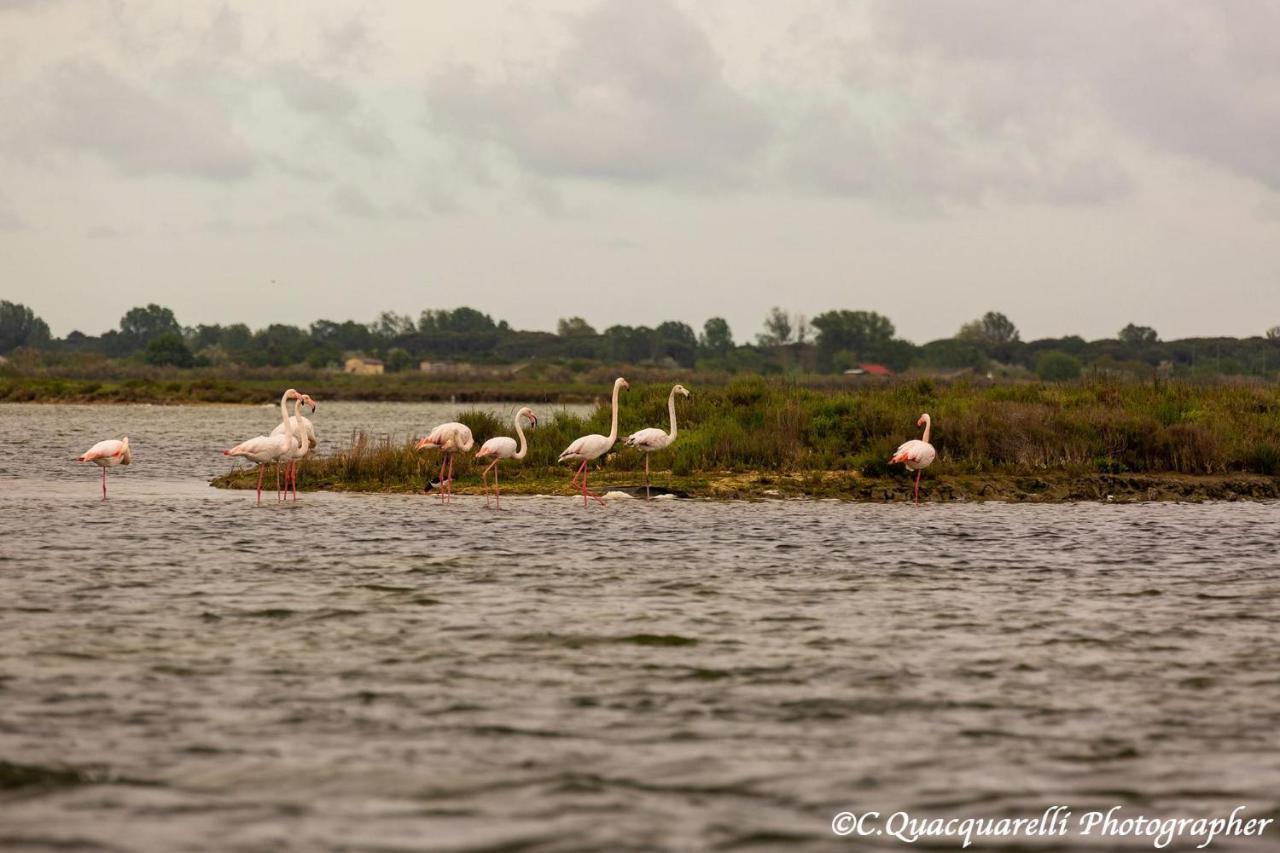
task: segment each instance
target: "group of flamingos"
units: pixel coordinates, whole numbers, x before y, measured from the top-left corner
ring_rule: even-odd
[[[223,452],[224,456],[245,458],[258,464],[257,503],[261,503],[262,482],[266,464],[277,464],[277,498],[284,500],[291,486],[297,501],[296,464],[317,446],[314,424],[300,412],[305,405],[315,414],[316,402],[308,395],[289,388],[280,399],[281,421],[269,435],[259,435]],[[575,439],[559,456],[559,461],[580,462],[570,482],[571,488],[580,486],[584,507],[593,499],[604,505],[604,497],[588,490],[588,465],[611,451],[617,440],[620,391],[630,388],[626,380],[618,377],[613,384],[611,407],[611,427],[609,435],[591,434]],[[471,429],[461,422],[447,422],[436,427],[416,444],[415,449],[436,449],[443,453],[438,481],[442,503],[451,500],[455,453],[470,451],[475,444]],[[527,406],[517,412],[512,422],[520,442],[507,436],[492,437],[482,445],[474,458],[493,460],[482,472],[482,490],[489,506],[488,475],[492,470],[494,507],[500,507],[498,464],[505,459],[522,460],[527,452],[527,442],[522,426],[522,418],[536,427],[537,417]],[[670,447],[677,437],[676,394],[688,397],[690,392],[678,383],[671,390],[668,402],[670,431],[649,427],[624,438],[624,445],[645,452],[645,484],[648,497],[650,476],[649,454]],[[931,416],[923,413],[916,424],[924,429],[923,437],[902,443],[890,460],[891,464],[903,463],[907,470],[916,472],[914,498],[918,505],[921,472],[935,460],[936,452],[930,442]],[[132,463],[128,438],[100,441],[77,460],[97,464],[102,470],[102,500],[107,500],[107,467]],[[284,492],[280,492],[280,463],[285,464]],[[293,400],[294,411],[291,417],[286,405]]]

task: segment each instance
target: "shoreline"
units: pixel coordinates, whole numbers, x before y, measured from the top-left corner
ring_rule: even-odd
[[[1179,474],[1073,474],[1061,472],[1042,472],[1035,474],[928,475],[921,483],[921,503],[976,502],[1027,503],[1122,503],[1280,500],[1280,477],[1252,474],[1193,475]],[[894,477],[866,477],[855,472],[819,471],[802,473],[742,472],[717,472],[671,477],[656,472],[651,481],[655,493],[670,493],[679,498],[728,501],[832,499],[853,503],[899,503],[912,501],[914,479]],[[383,482],[344,482],[326,478],[309,480],[305,464],[300,470],[300,491],[330,491],[372,494],[422,494],[424,480]],[[504,471],[501,494],[514,496],[543,495],[570,497],[581,494],[567,487],[571,471],[566,470],[562,476]],[[630,472],[603,472],[590,478],[592,490],[598,493],[622,489],[643,492],[643,481]],[[216,488],[254,490],[257,469],[248,467],[213,478],[209,484]],[[455,495],[481,495],[481,485],[470,478],[454,481]]]

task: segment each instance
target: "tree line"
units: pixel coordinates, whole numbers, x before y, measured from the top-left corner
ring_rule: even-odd
[[[654,327],[614,325],[599,331],[579,315],[560,319],[555,332],[519,330],[474,308],[427,309],[417,317],[385,311],[372,322],[317,320],[307,328],[277,323],[253,331],[247,324],[182,326],[172,310],[154,303],[129,309],[115,328],[95,337],[76,331],[54,339],[47,324],[27,306],[0,300],[0,355],[23,351],[57,355],[83,353],[166,366],[331,367],[352,355],[381,358],[390,372],[416,369],[420,361],[480,364],[508,364],[533,360],[644,365],[766,373],[792,372],[837,373],[876,363],[897,372],[912,369],[990,373],[1067,381],[1089,370],[1137,374],[1220,374],[1273,375],[1280,369],[1280,326],[1251,338],[1194,338],[1163,342],[1153,328],[1130,323],[1112,338],[1089,341],[1077,336],[1024,341],[1013,321],[994,310],[961,326],[953,336],[918,345],[898,337],[892,320],[874,311],[830,310],[809,318],[775,307],[769,311],[753,341],[738,343],[723,317],[706,319],[699,331],[681,321],[666,321]]]

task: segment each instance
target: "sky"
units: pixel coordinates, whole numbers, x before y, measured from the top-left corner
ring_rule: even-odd
[[[379,312],[472,306],[521,328],[553,330],[559,317],[581,315],[597,328],[726,317],[738,341],[752,340],[771,306],[811,317],[828,309],[879,310],[916,343],[947,336],[988,309],[1005,312],[1029,339],[1060,336],[1111,337],[1129,321],[1152,326],[1164,337],[1260,334],[1280,317],[1280,2],[971,0],[961,3],[854,0],[418,0],[413,3],[0,0],[0,298],[30,305],[58,334],[107,331],[134,304],[170,306],[183,324],[373,320]]]

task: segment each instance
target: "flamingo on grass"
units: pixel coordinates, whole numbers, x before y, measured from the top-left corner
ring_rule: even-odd
[[[313,423],[299,412],[303,404],[310,407],[312,414],[316,412],[316,403],[308,394],[302,394],[295,399],[294,412],[291,421],[297,443],[295,451],[288,459],[285,474],[285,493],[287,497],[291,481],[293,485],[293,500],[297,501],[297,463],[316,447],[317,439]],[[281,423],[272,430],[271,437],[283,435],[285,431],[285,424]]]
[[[645,453],[645,474],[646,498],[650,497],[650,454],[671,446],[677,438],[677,427],[675,399],[677,393],[687,397],[691,393],[678,383],[672,389],[669,396],[668,406],[670,418],[670,432],[665,432],[658,428],[647,428],[632,434],[623,441],[626,446],[634,447]]]
[[[936,449],[929,443],[931,427],[931,419],[929,414],[923,413],[917,421],[917,425],[924,428],[922,439],[913,439],[903,443],[889,460],[890,464],[903,463],[908,471],[916,471],[914,501],[918,506],[920,481],[923,469],[931,464],[936,459]]]
[[[455,453],[470,451],[474,445],[472,431],[464,424],[457,422],[448,422],[435,427],[429,434],[418,442],[415,449],[431,448],[442,450],[442,463],[437,484],[442,486],[440,496],[442,503],[451,502],[454,459]],[[435,484],[428,483],[427,491]]]
[[[281,398],[280,406],[283,431],[280,435],[262,435],[248,440],[230,449],[222,451],[224,456],[242,457],[258,464],[259,470],[257,485],[257,504],[261,505],[261,491],[264,468],[267,463],[286,461],[297,449],[298,441],[294,433],[294,426],[287,412],[287,402],[302,396],[294,389],[288,389]]]
[[[107,500],[107,468],[116,465],[130,465],[132,460],[128,436],[121,439],[110,439],[101,441],[92,446],[89,450],[76,459],[80,462],[92,462],[101,468],[102,501]]]
[[[580,476],[584,507],[588,505],[588,497],[595,498],[602,506],[606,503],[601,496],[589,492],[587,486],[587,469],[589,463],[605,455],[614,445],[617,439],[619,395],[620,390],[629,389],[629,385],[625,379],[619,377],[614,381],[612,396],[612,413],[611,430],[608,436],[593,434],[581,437],[572,442],[559,456],[559,461],[582,461],[570,483],[571,487],[575,486]]]
[[[493,461],[482,471],[482,492],[487,488],[487,473],[492,469],[494,476],[493,488],[496,508],[500,509],[500,493],[498,477],[498,464],[504,459],[523,460],[527,452],[526,438],[521,426],[521,417],[527,417],[532,427],[537,425],[537,417],[528,407],[520,409],[513,418],[515,430],[519,439],[518,450],[516,440],[506,436],[500,436],[491,438],[485,442],[475,456],[476,459],[493,457]],[[487,507],[489,502],[487,491],[485,491]]]

